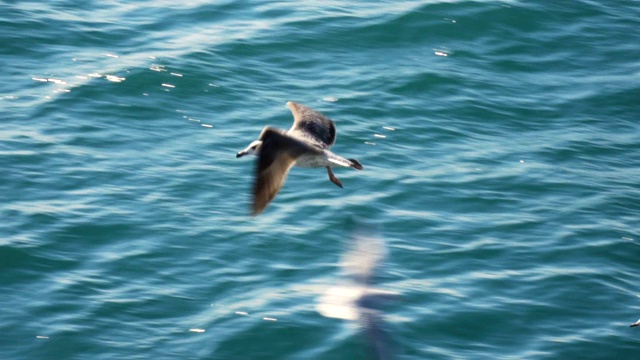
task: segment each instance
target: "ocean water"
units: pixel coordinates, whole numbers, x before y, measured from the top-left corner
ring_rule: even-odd
[[[53,1],[0,1],[0,169],[0,359],[371,359],[358,322],[322,317],[315,308],[325,289],[341,281],[340,261],[358,217],[375,223],[389,250],[376,278],[376,287],[402,294],[381,310],[395,359],[629,359],[640,349],[640,331],[628,326],[640,317],[640,7],[638,1],[405,1],[401,2],[335,1],[276,2],[262,1]],[[234,158],[267,125],[288,128],[293,120],[285,104],[290,99],[312,107],[335,120],[339,133],[334,152],[361,161],[365,170],[335,169],[345,189],[335,187],[322,169],[293,169],[283,189],[262,216],[248,216],[255,159]]]

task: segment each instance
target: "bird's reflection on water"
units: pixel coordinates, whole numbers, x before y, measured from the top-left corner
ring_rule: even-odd
[[[341,262],[343,277],[339,284],[328,289],[319,299],[316,308],[319,313],[326,317],[357,321],[365,337],[373,358],[378,359],[393,359],[395,354],[389,334],[385,329],[382,308],[385,302],[398,297],[399,293],[373,288],[375,277],[379,271],[387,252],[385,241],[376,233],[359,230],[352,235],[348,249],[343,256]]]

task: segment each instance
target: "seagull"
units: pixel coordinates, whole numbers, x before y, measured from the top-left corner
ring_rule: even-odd
[[[629,326],[632,327],[640,326],[640,319],[634,323]]]
[[[349,167],[359,170],[363,169],[362,165],[356,159],[347,159],[337,155],[328,150],[336,141],[336,129],[333,121],[329,119],[322,114],[304,105],[290,101],[285,104],[292,112],[294,119],[293,126],[287,131],[268,126],[263,129],[258,139],[249,144],[247,148],[237,153],[236,158],[251,154],[258,156],[256,176],[253,191],[252,216],[260,214],[281,189],[292,166],[313,168],[326,167],[330,181],[343,189],[342,182],[333,174],[332,166]]]
[[[352,240],[351,249],[344,254],[341,264],[345,277],[338,285],[330,287],[319,299],[316,305],[316,309],[322,316],[347,320],[357,321],[366,339],[372,358],[379,360],[388,360],[393,358],[395,353],[389,334],[385,331],[381,309],[384,303],[398,298],[400,293],[372,288],[376,271],[380,266],[386,254],[386,247],[382,238],[361,232],[354,235]]]

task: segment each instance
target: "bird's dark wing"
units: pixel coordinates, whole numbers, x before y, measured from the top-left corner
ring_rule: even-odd
[[[294,117],[294,123],[292,127],[289,131],[295,136],[303,137],[313,142],[318,146],[324,149],[330,147],[335,143],[336,137],[336,130],[334,122],[320,113],[306,106],[290,101],[286,105],[291,111]]]
[[[260,138],[262,144],[259,151],[254,185],[253,192],[252,214],[257,215],[262,212],[279,191],[284,183],[290,169],[295,163],[296,159],[301,155],[306,153],[311,154],[319,153],[319,150],[309,146],[298,140],[287,135],[276,129],[268,127],[262,131]]]

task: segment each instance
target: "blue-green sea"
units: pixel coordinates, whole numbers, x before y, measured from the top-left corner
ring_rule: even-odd
[[[640,349],[640,329],[628,327],[640,317],[640,2],[635,0],[445,1],[279,1],[56,0],[48,1],[4,0],[0,8],[0,359],[372,359],[360,322],[324,317],[315,309],[323,292],[343,279],[340,261],[359,218],[376,226],[389,251],[376,276],[376,288],[400,294],[380,309],[393,359],[634,359]],[[249,216],[256,158],[235,158],[268,125],[288,130],[293,120],[286,101],[308,105],[334,120],[339,133],[333,152],[362,162],[364,170],[335,168],[344,190],[330,183],[325,169],[293,168],[283,189],[261,216]]]

